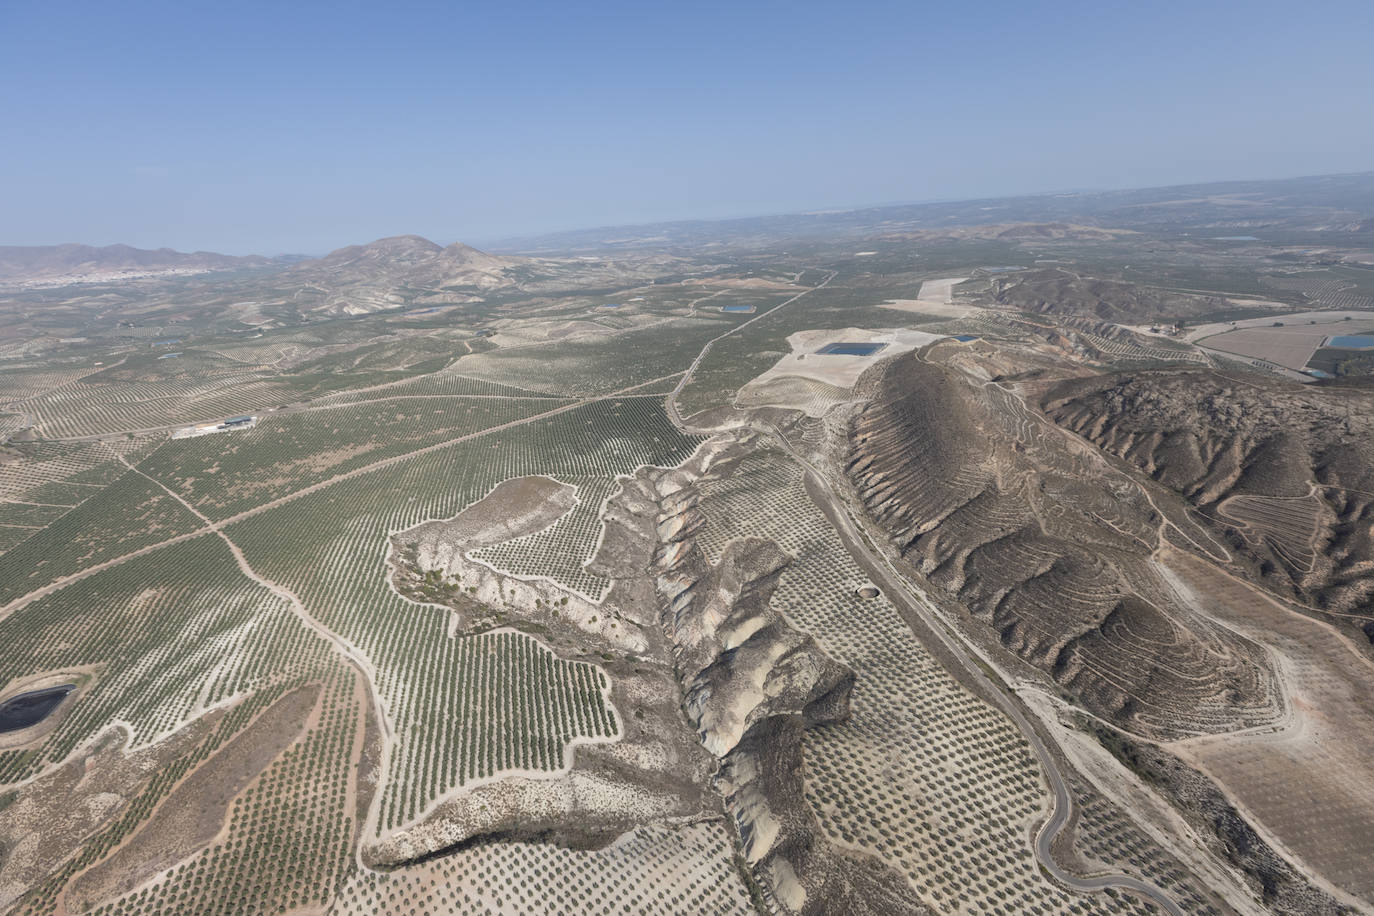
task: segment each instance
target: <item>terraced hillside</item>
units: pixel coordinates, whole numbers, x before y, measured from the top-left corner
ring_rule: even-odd
[[[1047,417],[1176,491],[1224,533],[1242,568],[1279,593],[1322,610],[1374,620],[1374,391],[1365,388],[1301,387],[1253,376],[1234,377],[1211,371],[1142,373],[1064,382],[1045,391],[1041,403]]]
[[[852,424],[848,475],[864,504],[889,533],[903,555],[925,578],[959,601],[1002,647],[1046,674],[1093,712],[1138,732],[1163,737],[1228,730],[1270,722],[1277,714],[1270,668],[1257,647],[1194,612],[1176,599],[1148,561],[1163,532],[1172,525],[1143,489],[1033,414],[1011,390],[942,363],[938,345],[928,358],[917,352],[886,363],[868,383],[872,400]]]

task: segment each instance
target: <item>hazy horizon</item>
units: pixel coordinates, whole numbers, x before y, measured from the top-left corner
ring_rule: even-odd
[[[165,244],[129,245],[144,250],[171,249],[185,253],[201,252],[245,256],[284,257],[298,256],[321,257],[345,247],[364,245],[386,238],[418,236],[442,246],[460,243],[475,247],[505,247],[512,243],[567,232],[628,229],[697,221],[722,222],[779,216],[855,212],[874,209],[983,200],[1043,197],[1057,195],[1125,192],[1177,186],[1182,187],[1256,181],[1278,181],[1374,174],[1371,170],[1317,175],[1254,176],[1246,178],[1208,179],[1150,186],[1061,188],[1015,192],[1006,194],[861,203],[845,206],[813,207],[799,206],[791,210],[698,216],[670,216],[633,222],[557,226],[493,238],[473,237],[451,237],[406,231],[343,240],[326,248],[315,250],[234,250],[182,247]],[[130,243],[120,240],[93,242],[81,239],[67,239],[62,241],[23,242],[19,241],[0,241],[0,246],[33,247],[49,247],[73,244],[103,247]]]
[[[1152,6],[1144,11],[1061,3],[1048,12],[999,1],[972,8],[877,3],[840,12],[823,5],[696,6],[686,11],[604,3],[576,9],[534,3],[475,11],[417,2],[382,10],[252,4],[207,13],[165,3],[0,10],[0,71],[7,85],[26,87],[0,99],[0,116],[17,138],[0,152],[6,214],[0,245],[115,244],[243,254],[319,253],[393,234],[480,244],[562,230],[950,200],[1357,172],[1369,170],[1374,128],[1361,114],[1374,66],[1361,46],[1374,17],[1367,5],[1329,1],[1299,19],[1277,3]]]

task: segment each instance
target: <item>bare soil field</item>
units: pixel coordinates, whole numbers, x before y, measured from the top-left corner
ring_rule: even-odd
[[[442,527],[442,532],[436,532],[461,550],[473,550],[533,533],[548,527],[572,509],[576,502],[576,488],[544,476],[529,476],[502,481],[486,496],[466,508],[450,521],[435,524]]]
[[[1291,327],[1295,330],[1326,326],[1326,333],[1334,333],[1355,322],[1363,322],[1362,327],[1374,321],[1374,312],[1355,310],[1320,310],[1301,312],[1277,312],[1273,315],[1230,322],[1217,322],[1199,325],[1189,329],[1184,339],[1193,342],[1232,330],[1272,327],[1276,321],[1282,321],[1286,327]],[[1281,309],[1281,304],[1255,300],[1233,300],[1232,304]],[[1333,329],[1332,324],[1341,326]]]
[[[742,390],[742,395],[750,389],[786,376],[803,378],[845,389],[851,388],[869,367],[888,357],[913,350],[942,339],[941,335],[912,330],[861,330],[854,327],[834,330],[798,331],[787,338],[791,352]],[[867,355],[821,354],[816,352],[827,345],[838,342],[883,343],[881,348]]]
[[[1204,344],[1210,348],[1263,360],[1295,370],[1300,370],[1306,366],[1312,355],[1321,345],[1328,335],[1329,328],[1307,325],[1292,327],[1249,328],[1231,331],[1206,338]]]
[[[298,688],[272,705],[246,728],[183,781],[154,812],[138,832],[105,859],[79,876],[68,889],[68,903],[80,912],[103,900],[123,895],[157,873],[176,864],[210,842],[220,832],[231,802],[298,737],[318,700],[319,686],[309,685]]]
[[[1168,749],[1217,780],[1272,842],[1338,889],[1374,904],[1374,874],[1367,855],[1374,841],[1374,754],[1367,737],[1374,733],[1374,711],[1365,688],[1374,673],[1374,666],[1330,626],[1290,611],[1252,586],[1172,549],[1161,554],[1160,560],[1177,578],[1180,593],[1199,608],[1240,633],[1273,647],[1279,659],[1282,684],[1288,693],[1289,713],[1278,727],[1188,739],[1167,745]]]
[[[962,317],[978,310],[974,307],[963,305],[955,305],[953,297],[953,288],[960,283],[966,281],[969,277],[952,277],[947,278],[927,280],[923,282],[916,299],[894,299],[881,303],[882,307],[901,311],[946,317]]]

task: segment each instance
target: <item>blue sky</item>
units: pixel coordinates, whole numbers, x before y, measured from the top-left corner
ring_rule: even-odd
[[[1203,180],[1276,177],[1374,169],[1374,3],[1153,2],[645,3],[352,3],[40,2],[0,0],[0,244],[112,243],[249,253],[314,253],[391,234],[418,233],[442,242],[487,240],[554,229],[1082,188],[1135,187]]]

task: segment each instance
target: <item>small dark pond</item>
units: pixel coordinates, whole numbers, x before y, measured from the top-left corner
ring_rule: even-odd
[[[27,728],[39,723],[51,714],[77,686],[69,684],[18,694],[0,703],[0,734]]]
[[[837,342],[828,344],[816,351],[818,354],[837,355],[849,355],[866,356],[877,352],[885,347],[886,343],[848,342]]]

